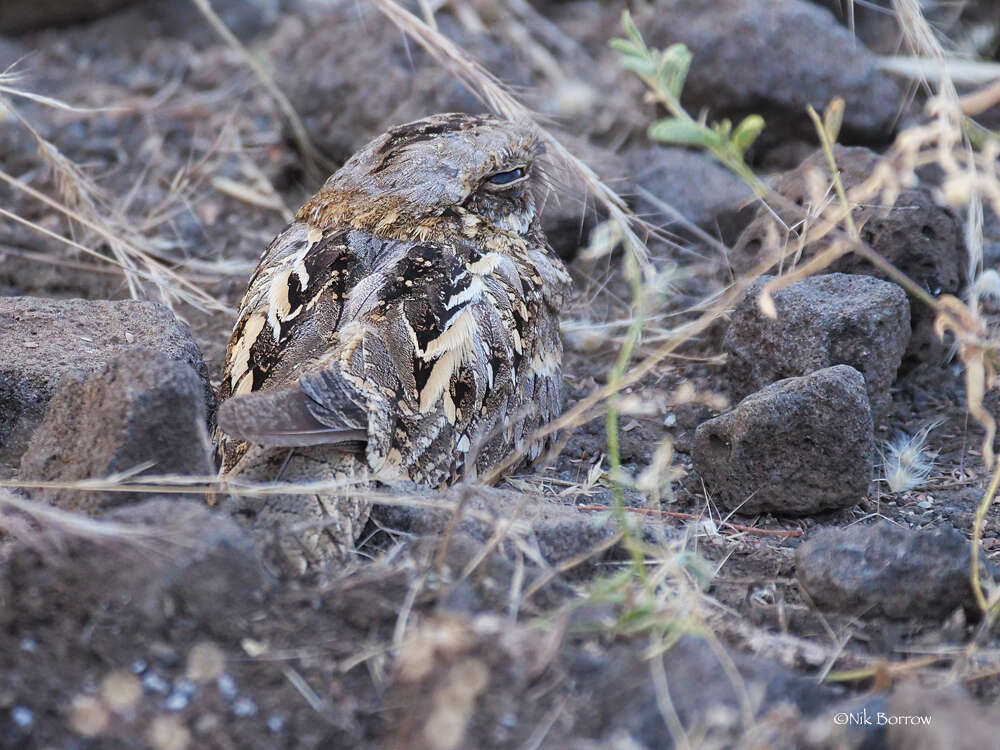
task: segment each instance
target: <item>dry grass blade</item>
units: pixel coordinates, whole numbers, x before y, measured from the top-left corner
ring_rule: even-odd
[[[91,249],[88,254],[102,259],[117,266],[125,273],[133,298],[142,298],[136,279],[148,279],[156,286],[164,303],[170,305],[172,299],[178,299],[200,309],[228,310],[227,306],[207,293],[191,281],[166,266],[133,243],[116,233],[114,229],[98,219],[88,210],[89,216],[58,201],[33,188],[0,169],[0,180],[63,214],[69,219],[91,230],[106,240],[116,257],[107,259]],[[64,242],[79,249],[78,244],[63,238]],[[135,262],[140,262],[147,270],[141,270]]]
[[[537,129],[555,162],[587,189],[605,209],[613,220],[620,225],[628,247],[646,271],[650,269],[648,249],[632,228],[641,222],[630,210],[624,200],[598,177],[594,171],[571,153],[559,140],[539,124],[533,112],[519,101],[498,79],[455,43],[392,0],[372,0],[373,4],[405,34],[416,41],[437,61],[460,80],[494,112],[514,121],[529,123]]]
[[[962,84],[975,85],[987,84],[996,80],[1000,75],[1000,63],[995,63],[944,57],[940,59],[929,59],[925,57],[903,56],[891,56],[878,58],[878,67],[884,71],[922,80],[929,80],[941,83],[948,81]]]
[[[8,70],[0,74],[0,94],[26,99],[58,110],[81,114],[90,114],[119,111],[118,108],[111,107],[91,108],[76,107],[57,99],[14,87],[9,85],[17,81],[17,76]]]
[[[126,472],[100,477],[68,481],[0,480],[0,491],[31,489],[76,490],[84,492],[99,492],[138,493],[154,495],[178,494],[235,495],[250,497],[265,497],[294,494],[311,495],[320,493],[333,495],[349,493],[353,496],[386,506],[415,508],[430,511],[455,512],[461,502],[452,496],[414,494],[374,488],[369,482],[350,478],[310,482],[278,482],[264,483],[240,481],[233,477],[139,474],[148,469],[150,465],[140,465]],[[463,512],[468,518],[492,524],[504,520],[485,512],[466,508]],[[516,517],[509,522],[516,523]]]
[[[0,85],[0,107],[11,114],[32,137],[42,160],[52,171],[60,201],[34,188],[0,168],[0,181],[63,214],[71,224],[84,227],[105,242],[110,252],[110,257],[9,211],[4,211],[5,216],[100,261],[114,265],[123,275],[133,298],[143,298],[142,281],[152,284],[165,304],[172,306],[172,300],[178,300],[203,310],[224,310],[225,306],[192,281],[170,268],[142,246],[150,243],[121,208],[122,201],[113,200],[53,144],[44,138],[18,110],[4,94],[17,95],[54,108],[77,112],[90,112],[71,106],[51,97],[38,96],[4,85]],[[12,80],[9,73],[0,74],[0,84]]]
[[[960,100],[961,109],[963,113],[969,116],[974,116],[986,111],[996,105],[1000,100],[1000,71],[998,71],[996,78],[987,85],[980,89],[964,96]]]
[[[313,144],[301,119],[290,101],[277,84],[270,72],[243,44],[232,32],[212,8],[210,0],[191,0],[209,24],[225,43],[235,50],[251,69],[274,100],[291,127],[293,137],[305,163],[307,171],[318,174],[329,165]]]
[[[290,222],[294,219],[294,213],[287,208],[278,195],[272,192],[264,192],[254,187],[217,174],[211,181],[212,187],[224,194],[248,204],[275,211],[280,214],[285,221]]]
[[[99,541],[128,541],[143,545],[154,539],[164,538],[148,526],[138,526],[106,520],[95,519],[83,514],[66,511],[47,504],[25,499],[0,487],[0,507],[16,511],[30,517],[43,526],[73,536]]]

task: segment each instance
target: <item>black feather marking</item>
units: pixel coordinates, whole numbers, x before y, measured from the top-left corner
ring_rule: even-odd
[[[415,355],[413,358],[413,371],[417,394],[421,393],[426,385],[433,368],[433,361],[426,361]]]
[[[280,354],[280,348],[274,340],[269,328],[266,325],[249,349],[248,369],[253,379],[251,391],[257,391],[262,387],[270,371],[278,361]]]
[[[300,310],[305,301],[299,276],[293,273],[288,275],[287,288],[287,296],[289,307],[289,317],[295,316]]]
[[[449,323],[461,310],[461,306],[449,309],[447,305],[452,298],[466,290],[472,282],[472,275],[468,273],[464,261],[442,247],[435,245],[417,245],[388,272],[389,281],[384,292],[386,300],[403,299],[403,313],[416,335],[419,348],[424,351],[428,344],[442,334]]]

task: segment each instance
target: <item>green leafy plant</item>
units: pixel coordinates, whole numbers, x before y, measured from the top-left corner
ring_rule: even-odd
[[[621,64],[640,78],[650,90],[651,97],[665,107],[670,115],[651,124],[648,130],[649,137],[654,140],[677,145],[701,148],[709,152],[722,164],[739,176],[759,195],[763,195],[765,187],[745,162],[745,154],[766,125],[763,118],[755,114],[747,116],[735,128],[728,118],[708,125],[703,115],[696,120],[685,110],[680,101],[693,55],[685,45],[677,43],[662,51],[648,47],[627,10],[622,14],[622,28],[626,38],[611,39],[610,45],[619,53]]]

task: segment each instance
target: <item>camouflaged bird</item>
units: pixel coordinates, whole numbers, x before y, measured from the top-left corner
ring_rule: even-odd
[[[562,399],[559,312],[571,284],[564,266],[547,245],[535,207],[542,146],[533,128],[490,116],[441,114],[394,128],[362,148],[298,211],[295,219],[264,252],[243,299],[227,355],[218,421],[223,474],[258,481],[351,478],[394,484],[407,481],[434,488],[488,471],[517,447],[534,459],[544,445],[523,443],[535,429],[558,415]],[[369,508],[365,501],[332,494],[242,499],[235,515],[273,521],[315,520],[314,528],[296,538],[304,562],[345,555],[364,525]]]

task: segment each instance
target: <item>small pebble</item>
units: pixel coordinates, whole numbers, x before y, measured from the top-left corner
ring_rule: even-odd
[[[233,706],[233,713],[238,717],[247,717],[255,715],[257,712],[257,707],[254,701],[246,696],[237,700]]]
[[[216,730],[220,723],[219,717],[213,713],[209,713],[201,716],[195,721],[194,728],[196,733],[201,734],[207,734]]]
[[[32,724],[34,719],[34,713],[28,708],[21,706],[16,706],[11,712],[11,718],[15,725],[23,729],[29,728]]]
[[[507,728],[515,728],[518,724],[518,720],[516,715],[512,712],[508,712],[501,715],[500,720],[501,725]]]
[[[176,712],[184,710],[189,703],[189,696],[179,692],[175,692],[168,696],[164,703],[164,707],[167,711]]]
[[[148,692],[166,695],[169,691],[169,685],[162,677],[155,672],[150,672],[143,677],[142,682],[144,689]]]
[[[131,666],[132,672],[138,675],[146,671],[148,665],[143,659],[137,659],[132,662]]]
[[[285,720],[283,716],[279,714],[274,714],[267,719],[267,728],[272,733],[279,733],[283,729]]]
[[[24,638],[21,642],[20,646],[23,651],[31,653],[34,653],[37,649],[38,644],[34,639],[30,638]]]
[[[217,682],[217,686],[219,691],[226,699],[231,700],[235,699],[238,691],[234,679],[227,672],[218,677]]]
[[[197,685],[192,680],[185,678],[180,678],[174,682],[174,691],[180,694],[190,697],[194,695],[197,691]]]

